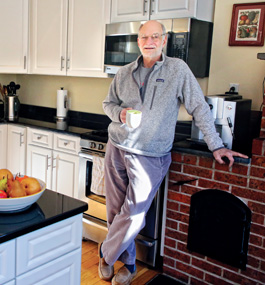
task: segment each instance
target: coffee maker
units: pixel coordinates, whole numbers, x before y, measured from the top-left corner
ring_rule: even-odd
[[[243,99],[241,95],[232,95],[221,94],[217,95],[205,96],[205,100],[209,105],[214,121],[216,129],[222,139],[225,146],[230,149],[247,154],[250,154],[251,150],[250,129],[250,124],[251,106],[252,100],[248,99]],[[192,122],[191,141],[198,143],[205,143],[203,139],[203,134],[195,124],[194,119]]]
[[[3,99],[4,99],[4,118],[9,121],[17,121],[19,116],[20,102],[16,93],[16,92],[20,87],[20,85],[19,84],[15,84],[15,82],[10,82],[10,84],[6,86],[7,92]]]

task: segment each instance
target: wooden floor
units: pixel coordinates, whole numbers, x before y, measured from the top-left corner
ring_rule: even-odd
[[[107,282],[100,279],[98,275],[98,259],[99,261],[98,252],[98,244],[92,241],[82,241],[82,252],[81,275],[81,285],[87,285],[100,284],[104,285],[111,284],[111,282]],[[151,269],[142,263],[137,261],[137,275],[133,280],[132,285],[143,285],[150,280],[160,272],[156,270]],[[124,264],[120,262],[116,262],[114,266],[114,272],[116,273],[121,266]]]

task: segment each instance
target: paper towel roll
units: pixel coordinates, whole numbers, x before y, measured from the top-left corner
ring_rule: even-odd
[[[64,90],[62,87],[61,90],[57,90],[57,117],[65,117],[67,116],[68,106],[68,101],[67,90]]]

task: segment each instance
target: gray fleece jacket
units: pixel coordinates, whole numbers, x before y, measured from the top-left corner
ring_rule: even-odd
[[[117,147],[126,151],[142,155],[160,157],[167,154],[171,150],[174,138],[177,119],[180,105],[183,103],[188,113],[194,117],[196,125],[201,129],[208,147],[211,151],[223,147],[223,143],[215,128],[213,118],[200,87],[196,79],[184,61],[174,58],[167,57],[163,53],[162,61],[156,62],[147,82],[144,101],[142,101],[139,90],[139,86],[134,77],[134,73],[142,60],[141,56],[135,61],[119,69],[111,84],[108,95],[103,102],[103,108],[105,112],[112,121],[108,129],[110,141]],[[121,123],[119,116],[122,109],[128,107],[142,111],[142,118],[140,126],[134,129],[130,128],[125,124]]]

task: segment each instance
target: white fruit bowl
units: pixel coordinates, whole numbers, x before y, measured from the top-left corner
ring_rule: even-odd
[[[38,179],[37,180],[39,181],[41,188],[41,190],[35,194],[30,195],[22,197],[14,198],[0,198],[0,212],[6,212],[4,213],[12,212],[16,212],[28,209],[29,207],[39,199],[44,192],[46,188],[46,184],[42,181]]]

